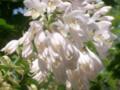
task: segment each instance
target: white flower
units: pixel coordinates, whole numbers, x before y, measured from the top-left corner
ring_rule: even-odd
[[[43,82],[46,78],[47,74],[48,73],[44,72],[39,71],[38,73],[33,76],[33,79],[37,80],[38,81],[40,82],[38,83],[42,83],[42,80]]]
[[[81,69],[82,69],[85,74],[86,75],[87,75],[88,80],[93,78],[97,75],[95,74],[100,71],[103,66],[100,59],[92,52],[88,49],[87,50],[87,51],[80,52],[80,57],[78,61],[78,64]]]
[[[66,69],[75,70],[77,68],[77,64],[79,57],[79,51],[76,47],[72,46],[71,46],[67,48],[69,50],[66,50],[66,54],[64,54],[64,58],[62,59],[65,61],[63,61],[65,65]],[[71,49],[71,50],[70,51],[70,49]]]
[[[25,16],[32,16],[32,19],[36,19],[40,16],[43,15],[46,10],[47,6],[47,4],[43,2],[40,2],[40,0],[25,0],[24,2],[25,6],[29,9],[25,14]]]
[[[103,67],[102,61],[100,60],[98,56],[93,53],[92,51],[87,48],[86,48],[89,56],[90,56],[93,61],[94,73],[96,73],[100,71]]]
[[[94,19],[102,17],[100,16],[107,14],[105,13],[109,13],[107,12],[112,8],[109,6],[105,6],[101,8],[99,9],[101,10],[96,11],[92,17]]]
[[[71,0],[67,0],[69,1],[73,4],[72,5],[73,8],[77,8],[81,7],[82,4],[84,0],[73,0],[75,1]]]
[[[18,46],[18,40],[13,40],[9,42],[8,43],[1,51],[3,51],[7,53],[7,54],[11,54],[16,51],[16,50]]]
[[[40,71],[39,61],[41,61],[37,59],[33,61],[31,67],[31,72],[34,72],[35,74],[38,73],[39,69]]]
[[[99,22],[98,21],[97,25],[99,29],[95,31],[94,35],[93,36],[93,43],[94,43],[96,48],[98,52],[101,57],[102,58],[106,57],[107,53],[109,49],[110,47],[111,49],[112,43],[112,42],[115,38],[113,34],[110,32],[111,23],[112,22],[103,20]]]
[[[44,16],[42,15],[46,12],[49,14],[53,12],[57,9],[61,11],[63,11],[68,7],[70,7],[70,3],[68,2],[64,2],[60,0],[40,0],[42,1],[38,0],[25,0],[24,2],[25,6],[29,9],[28,10],[25,14],[25,16],[32,16],[32,19],[36,19],[40,16]]]
[[[64,2],[61,0],[46,0],[48,1],[47,4],[48,5],[47,8],[47,12],[50,13],[54,12],[56,9],[60,11],[65,11],[66,8],[71,6],[72,5],[68,2]]]
[[[65,47],[66,43],[64,42],[66,42],[63,36],[60,34],[56,32],[57,33],[54,33],[51,35],[50,44],[52,48],[55,52],[59,52],[63,50],[64,48],[65,50]]]
[[[24,33],[23,37],[20,38],[18,41],[19,42],[19,45],[22,45],[26,41],[27,44],[30,43],[30,40],[28,40],[28,35],[30,34],[28,32]],[[26,40],[27,39],[27,40]]]
[[[22,56],[22,57],[26,58],[30,56],[32,54],[33,50],[32,48],[32,44],[28,44],[30,45],[26,45],[24,46],[23,44]]]
[[[47,74],[47,70],[46,66],[45,68],[46,64],[44,61],[37,59],[35,59],[32,63],[31,69],[31,73],[34,73],[33,76],[34,74],[33,78],[37,80],[41,83],[42,81],[46,79]]]
[[[65,83],[67,76],[65,70],[65,64],[61,61],[58,59],[60,61],[55,61],[57,62],[53,63],[52,71],[54,75],[57,82],[61,83]]]
[[[56,81],[62,84],[66,84],[66,89],[69,90],[89,90],[89,81],[96,77],[96,74],[101,71],[103,67],[102,62],[100,59],[104,59],[107,55],[108,51],[112,46],[113,41],[116,37],[112,34],[110,30],[112,25],[111,22],[114,18],[110,16],[106,16],[105,14],[109,11],[111,7],[109,6],[104,6],[104,3],[100,0],[62,0],[25,0],[24,3],[27,9],[28,9],[26,13],[24,14],[27,16],[32,16],[32,19],[36,19],[35,21],[31,21],[30,23],[30,27],[26,33],[18,40],[14,40],[8,43],[2,50],[10,54],[12,54],[17,49],[18,45],[20,45],[22,49],[21,53],[23,58],[28,59],[32,59],[31,69],[31,71],[33,74],[33,78],[37,80],[41,83],[44,81],[49,73],[50,72],[52,72],[54,76]],[[86,46],[86,42],[87,42],[90,41],[95,45],[97,52],[99,55],[98,56],[87,47]],[[33,61],[32,61],[34,59],[36,59]]]
[[[68,89],[68,86],[67,89],[68,90],[73,90],[71,89],[78,90],[89,90],[89,87],[88,83],[89,85],[88,80],[86,74],[79,68],[78,68],[74,70],[66,70],[67,75],[69,83],[70,85],[71,83],[71,88]],[[66,84],[67,84],[67,83],[66,82]]]
[[[40,32],[38,33],[37,33],[34,39],[34,41],[36,48],[39,53],[42,53],[43,51],[47,46],[47,40],[48,42],[47,37],[45,32]]]
[[[110,21],[114,20],[114,17],[110,16],[104,16],[100,19],[103,20]]]

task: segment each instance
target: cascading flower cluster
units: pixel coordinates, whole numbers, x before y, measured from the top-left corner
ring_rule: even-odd
[[[46,0],[25,0],[24,3],[27,9],[25,16],[31,16],[33,20],[33,21],[30,22],[30,27],[19,40],[12,40],[1,50],[9,54],[11,54],[18,50],[16,49],[21,46],[21,56],[26,59],[28,60],[32,60],[31,71],[33,74],[33,78],[37,80],[42,83],[42,81],[46,79],[48,72],[52,72],[55,78],[58,82],[66,85],[66,89],[69,90],[88,90],[89,88],[89,80],[93,79],[96,75],[102,68],[103,66],[101,61],[99,58],[99,56],[102,60],[107,54],[108,50],[112,45],[113,40],[115,39],[115,35],[112,34],[110,30],[111,28],[111,22],[114,18],[110,16],[107,16],[106,13],[110,10],[111,6],[104,6],[104,3],[100,0]],[[98,54],[98,56],[92,51],[87,47],[86,43],[88,42],[91,41],[94,45]]]

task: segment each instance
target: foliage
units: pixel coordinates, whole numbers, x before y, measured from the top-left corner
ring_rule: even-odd
[[[8,56],[1,56],[0,59],[0,90],[65,90],[65,89],[64,85],[61,85],[56,82],[55,81],[53,75],[51,73],[49,74],[47,79],[42,83],[41,84],[33,79],[32,78],[32,73],[30,71],[30,67],[28,63],[31,63],[29,62],[28,62],[19,56],[20,55],[15,54],[14,55]]]
[[[22,0],[20,1],[21,0],[16,1],[18,0],[0,0],[0,48],[1,48],[9,41],[13,39],[16,39],[21,36],[24,31],[25,31],[28,24],[28,18],[24,17],[21,13],[15,14],[13,14],[13,11],[18,8],[20,7],[23,8],[23,4]]]
[[[38,88],[34,85],[37,85],[37,82],[30,77],[32,77],[29,71],[30,71],[29,68],[28,62],[24,60],[22,60],[19,56],[15,55],[11,55],[10,58],[7,56],[2,56],[0,59],[0,90],[27,90],[27,88],[32,88],[33,85],[35,88]],[[37,89],[32,89],[32,90],[36,90]]]
[[[120,86],[120,75],[119,77],[120,71],[120,60],[119,62],[120,58],[120,43],[117,43],[114,47],[110,49],[110,55],[109,53],[108,57],[104,62],[105,66],[104,70],[100,73],[94,81],[91,81],[91,90],[97,90],[95,89],[100,90],[119,90]]]
[[[89,89],[94,90],[119,90],[120,86],[120,75],[119,77],[120,73],[120,36],[119,38],[120,34],[120,11],[119,13],[120,8],[120,4],[119,0],[103,0],[105,1],[107,5],[109,5],[113,6],[113,7],[110,13],[109,14],[113,16],[114,16],[113,27],[112,32],[116,34],[118,37],[118,38],[115,42],[113,47],[110,49],[110,53],[104,62],[105,67],[103,71],[98,75],[94,81],[91,81],[91,88]]]

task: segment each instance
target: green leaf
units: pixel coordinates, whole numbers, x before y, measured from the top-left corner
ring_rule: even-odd
[[[5,28],[7,30],[13,30],[15,28],[11,25],[7,24],[5,20],[1,18],[0,19],[0,29]]]

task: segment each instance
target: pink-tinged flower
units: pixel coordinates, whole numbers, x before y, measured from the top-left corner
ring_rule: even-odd
[[[42,2],[39,0],[25,0],[24,3],[25,5],[28,9],[28,11],[23,15],[28,16],[32,16],[32,19],[36,19],[40,16],[43,15],[46,10],[47,6],[46,3]]]
[[[22,56],[22,57],[27,58],[31,55],[33,51],[32,44],[27,44],[29,45],[23,45]]]
[[[9,42],[1,51],[3,51],[8,54],[11,54],[15,52],[18,46],[18,40],[13,40]]]
[[[36,19],[40,16],[44,16],[43,15],[45,12],[50,13],[54,12],[56,9],[61,10],[59,11],[64,11],[68,6],[69,8],[71,4],[68,2],[64,2],[60,0],[40,0],[42,1],[38,0],[25,0],[24,2],[25,6],[29,9],[28,10],[25,14],[25,16],[32,16],[32,19]]]
[[[33,20],[35,19],[35,21],[30,21],[30,27],[26,33],[18,40],[14,40],[8,43],[2,50],[10,54],[11,54],[16,51],[16,50],[19,44],[21,47],[21,53],[23,58],[27,59],[31,59],[32,62],[31,67],[31,71],[33,74],[33,78],[37,80],[41,83],[45,80],[49,72],[53,73],[55,80],[60,83],[66,85],[66,89],[69,90],[89,90],[89,81],[96,77],[97,73],[100,72],[103,67],[101,59],[105,58],[108,53],[108,51],[112,46],[113,40],[116,38],[114,34],[111,33],[111,22],[114,18],[110,16],[106,15],[111,8],[110,6],[104,6],[104,3],[100,0],[62,0],[25,0],[24,3],[27,9],[28,9],[26,13],[24,14],[27,16],[31,16]],[[98,56],[87,47],[86,43],[88,42],[91,41],[95,46],[96,50],[99,55]]]
[[[79,66],[87,76],[88,80],[90,80],[96,76],[96,72],[97,73],[101,70],[103,66],[101,60],[91,51],[87,48],[87,51],[84,51],[80,52],[80,57],[78,61],[78,64]]]
[[[44,79],[45,81],[45,79],[47,75],[47,68],[45,67],[46,65],[45,61],[39,60],[40,59],[36,59],[32,62],[31,69],[31,73],[35,73],[33,74],[34,76],[32,77],[40,82],[41,83]]]
[[[45,32],[42,31],[42,32],[37,33],[34,39],[34,41],[36,48],[38,52],[38,53],[42,53],[47,46],[48,41],[48,37],[47,37]]]

